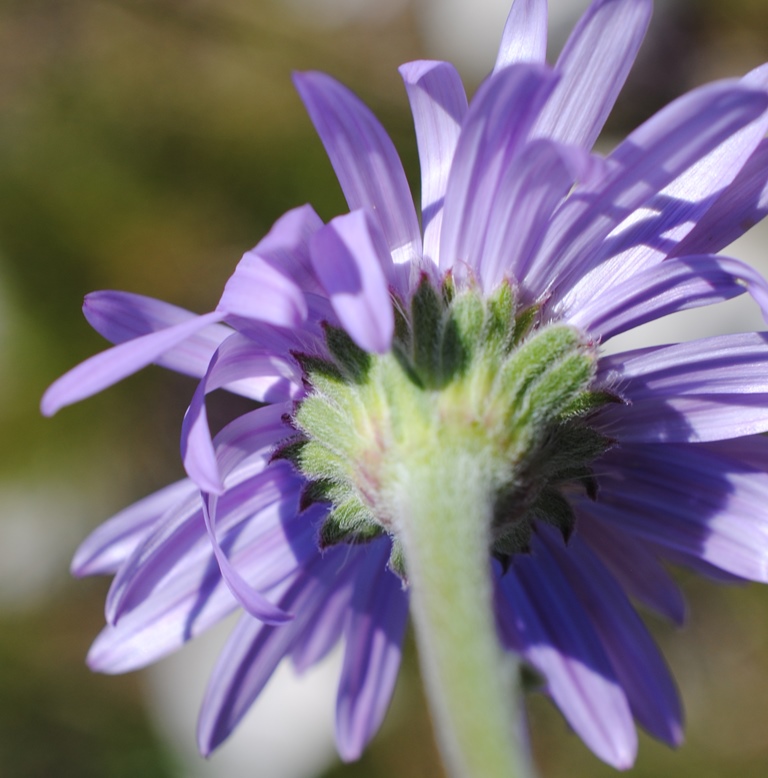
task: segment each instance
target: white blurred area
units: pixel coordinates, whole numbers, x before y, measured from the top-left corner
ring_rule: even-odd
[[[341,665],[341,653],[337,648],[321,663],[301,676],[296,674],[290,662],[283,662],[254,705],[229,739],[206,760],[199,756],[196,744],[197,718],[207,683],[221,649],[236,620],[231,619],[195,639],[181,651],[148,669],[146,673],[148,702],[158,729],[167,739],[182,762],[182,773],[178,778],[312,778],[322,773],[337,761],[333,732],[336,688]]]

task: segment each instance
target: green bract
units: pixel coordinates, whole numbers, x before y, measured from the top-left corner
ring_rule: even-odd
[[[577,487],[595,493],[590,464],[611,442],[591,429],[585,421],[592,410],[615,398],[593,389],[596,359],[595,348],[575,328],[561,324],[540,322],[538,308],[519,308],[513,287],[504,282],[491,297],[483,298],[475,288],[456,290],[450,278],[438,292],[425,276],[413,296],[408,313],[394,300],[397,322],[392,350],[384,355],[369,354],[357,347],[342,329],[326,326],[326,342],[331,359],[296,354],[312,390],[295,412],[294,423],[300,435],[282,451],[310,481],[303,502],[328,501],[334,505],[320,530],[320,546],[366,542],[386,532],[395,540],[390,566],[405,578],[395,497],[405,472],[409,479],[426,457],[434,474],[454,472],[457,458],[473,457],[491,491],[494,506],[489,549],[503,561],[528,548],[533,520],[554,523],[568,538],[575,520],[561,489]]]

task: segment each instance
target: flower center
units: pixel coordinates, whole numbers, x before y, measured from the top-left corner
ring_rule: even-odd
[[[332,505],[318,535],[321,548],[343,543],[364,543],[387,532],[394,539],[390,567],[405,579],[407,562],[398,539],[397,491],[404,478],[418,477],[419,468],[454,474],[457,458],[471,457],[483,474],[493,505],[490,551],[506,564],[513,554],[527,551],[533,524],[538,520],[555,524],[567,539],[574,527],[574,514],[563,492],[576,487],[594,496],[596,485],[589,465],[611,442],[588,426],[589,413],[616,398],[593,388],[596,359],[595,348],[573,327],[556,323],[541,324],[537,307],[520,308],[512,286],[505,282],[487,299],[473,288],[456,290],[450,276],[438,292],[425,276],[415,292],[408,311],[394,299],[397,323],[392,349],[382,356],[359,349],[342,329],[325,326],[328,357],[296,354],[311,390],[292,417],[298,435],[276,455],[290,459],[308,480],[303,505],[322,500]]]

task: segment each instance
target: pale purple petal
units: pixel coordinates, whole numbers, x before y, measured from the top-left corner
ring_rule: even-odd
[[[366,557],[361,561],[361,572],[357,579],[345,632],[346,647],[339,686],[336,710],[336,740],[339,753],[343,760],[350,761],[357,759],[380,726],[390,701],[400,664],[402,642],[408,615],[408,596],[403,592],[400,579],[387,568],[390,549],[389,540],[381,540],[360,552]]]
[[[461,79],[453,66],[447,62],[419,61],[402,65],[399,70],[405,84],[413,116],[418,146],[421,169],[421,200],[423,243],[423,256],[436,264],[440,263],[438,253],[444,201],[448,178],[463,120],[467,110],[467,99]]]
[[[197,314],[174,305],[152,298],[126,292],[108,291],[90,292],[84,299],[83,312],[89,324],[114,345],[197,318]],[[211,324],[188,338],[159,357],[155,362],[164,367],[198,378],[204,374],[211,356],[220,343],[232,334],[232,329],[224,324]]]
[[[383,248],[376,224],[366,211],[355,211],[334,219],[313,237],[311,244],[311,256],[314,268],[342,324],[356,344],[366,351],[384,354],[390,347],[394,331],[394,315],[385,270],[389,258]]]
[[[735,576],[763,582],[768,582],[768,478],[764,461],[760,468],[729,455],[718,448],[719,444],[624,445],[609,452],[601,463],[601,487],[598,500],[586,508],[595,520],[609,524],[615,529],[665,550],[679,553],[715,566]]]
[[[214,554],[223,578],[236,600],[245,610],[250,615],[268,624],[283,624],[293,619],[293,614],[288,613],[271,602],[255,588],[250,585],[230,561],[218,540],[215,525],[217,500],[215,496],[205,495],[203,501],[203,517]]]
[[[477,248],[476,267],[486,293],[492,291],[503,278],[518,279],[524,278],[527,264],[540,246],[553,211],[574,183],[591,168],[588,154],[577,148],[564,146],[545,139],[539,139],[525,145],[520,153],[503,166],[495,195],[489,204],[485,242]]]
[[[481,86],[471,104],[462,128],[448,182],[440,244],[440,267],[444,270],[464,271],[474,268],[485,238],[492,205],[497,195],[498,183],[511,160],[519,153],[544,101],[554,86],[555,80],[550,70],[541,65],[517,64],[503,69],[491,77]]]
[[[729,186],[765,136],[768,126],[768,111],[764,111],[761,115],[726,139],[668,185],[644,207],[638,210],[616,228],[590,262],[591,270],[568,291],[564,299],[564,306],[575,308],[592,298],[597,290],[605,294],[611,294],[611,288],[623,282],[638,272],[657,264],[671,254],[681,256],[682,252],[676,247],[712,207],[713,202],[722,191]],[[751,88],[765,88],[768,75],[768,66],[762,66],[741,80],[739,84]]]
[[[589,618],[559,568],[540,548],[536,556],[515,556],[512,567],[498,582],[497,612],[503,641],[545,676],[547,691],[578,735],[598,757],[617,768],[625,769],[633,763],[637,746],[637,736],[628,703]]]
[[[612,404],[597,412],[593,420],[604,433],[623,442],[687,442],[710,441],[768,431],[768,336],[760,333],[739,333],[609,356],[599,362],[599,380],[622,396],[628,404]]]
[[[590,149],[596,140],[618,96],[643,40],[652,12],[652,0],[595,0],[591,5],[572,33],[554,68],[562,77],[541,115],[533,131],[534,136],[541,136]]]
[[[577,535],[571,537],[567,550],[554,529],[543,526],[539,529],[540,539],[565,575],[582,603],[599,636],[637,720],[651,735],[673,746],[682,743],[682,712],[679,698],[669,671],[650,635],[617,582]]]
[[[307,320],[308,308],[305,293],[318,293],[319,287],[311,267],[308,244],[312,235],[322,227],[322,221],[308,205],[288,212],[277,220],[267,235],[250,251],[244,255],[226,285],[217,309],[233,316],[264,322],[281,327],[298,328]]]
[[[305,554],[303,533],[307,523],[296,519],[299,496],[303,482],[286,463],[277,463],[235,485],[218,501],[217,533],[231,553],[237,555],[237,565],[245,565],[253,551],[250,544],[259,542],[265,552],[259,568],[245,571],[251,586],[268,590],[292,571],[298,564],[293,548]],[[183,588],[182,581],[194,582],[204,570],[216,567],[203,513],[203,502],[197,493],[190,498],[180,501],[146,537],[118,572],[111,586],[106,605],[107,620],[114,624],[119,622],[131,611],[142,608],[146,611],[156,607],[164,607],[161,601],[171,581]],[[273,554],[267,554],[268,548],[273,548]]]
[[[703,252],[716,252],[727,246],[768,215],[768,139],[763,139],[731,184],[720,193],[716,200],[688,234],[673,250],[673,254],[678,255]]]
[[[399,264],[418,259],[421,255],[421,235],[411,193],[399,156],[387,133],[373,114],[352,92],[327,75],[316,72],[294,74],[294,82],[325,148],[351,210],[367,209],[375,214],[395,263]]]
[[[284,403],[298,398],[303,392],[301,373],[296,364],[264,351],[262,346],[236,332],[221,345],[211,359],[207,372],[197,387],[182,424],[181,445],[182,460],[189,476],[204,491],[219,495],[223,489],[208,422],[204,396],[218,388],[248,382],[249,389],[256,395],[255,400],[266,403]]]
[[[354,565],[343,566],[343,550],[331,550],[322,560],[318,555],[313,563],[306,565],[290,588],[280,600],[281,607],[296,612],[296,617],[290,624],[278,627],[262,624],[247,616],[240,620],[221,654],[209,682],[201,710],[198,728],[198,746],[203,754],[207,755],[227,738],[259,695],[279,663],[290,652],[293,645],[307,627],[316,611],[323,608],[333,589],[349,587]]]
[[[746,275],[752,280],[752,286],[764,306],[768,300],[768,286],[751,268],[736,261],[714,256],[693,256],[662,262],[632,276],[605,292],[599,288],[582,305],[562,318],[604,342],[616,335],[648,322],[676,312],[728,300],[747,291]]]
[[[188,499],[198,492],[196,486],[187,479],[183,479],[164,488],[140,500],[116,514],[96,528],[77,549],[71,565],[72,574],[79,577],[89,575],[115,573],[118,569],[132,554],[148,533],[152,531],[164,514],[175,505]]]
[[[164,353],[174,348],[191,336],[223,317],[221,313],[213,312],[117,345],[86,360],[55,381],[44,394],[41,404],[42,414],[51,416],[63,407],[81,400],[99,392],[158,360]]]
[[[599,247],[613,229],[650,198],[739,129],[752,121],[768,107],[768,97],[763,93],[747,89],[737,81],[724,81],[694,90],[666,107],[627,137],[607,159],[610,172],[596,184],[576,187],[553,218],[549,233],[530,269],[524,282],[534,296],[551,287],[558,296],[563,296],[576,279],[583,277],[597,260]]]
[[[504,29],[500,46],[494,68],[494,73],[501,69],[517,62],[529,61],[542,63],[545,61],[547,44],[547,0],[513,0],[511,8]]]
[[[681,626],[686,616],[686,604],[680,588],[661,564],[652,549],[636,537],[622,532],[620,524],[615,526],[592,520],[590,511],[592,500],[580,499],[575,504],[578,516],[577,525],[579,534],[600,557],[626,592],[637,601]]]

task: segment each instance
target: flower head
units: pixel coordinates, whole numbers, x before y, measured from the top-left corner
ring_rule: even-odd
[[[494,69],[469,105],[457,72],[445,62],[413,62],[401,68],[414,118],[422,172],[421,227],[397,152],[373,114],[343,86],[319,72],[296,75],[296,84],[344,191],[350,211],[324,224],[309,205],[289,211],[240,262],[214,311],[201,317],[149,298],[107,291],[87,296],[84,311],[91,325],[117,345],[77,367],[51,386],[42,403],[46,414],[88,396],[153,361],[201,379],[183,422],[182,454],[188,478],[137,503],[102,525],[81,547],[72,566],[76,574],[115,573],[107,604],[108,623],[88,657],[94,669],[117,673],[142,666],[177,648],[239,606],[245,611],[214,671],[200,717],[199,743],[206,754],[228,736],[284,657],[305,669],[343,639],[345,650],[337,707],[337,742],[343,758],[357,758],[384,716],[397,673],[411,590],[415,598],[431,564],[415,507],[421,501],[466,500],[467,545],[478,536],[499,640],[542,675],[545,690],[592,751],[618,768],[632,764],[637,746],[634,720],[667,744],[680,743],[683,723],[674,682],[629,598],[680,622],[684,600],[662,563],[679,563],[716,577],[768,580],[767,442],[768,342],[762,333],[743,333],[605,355],[603,347],[613,336],[679,310],[713,304],[748,292],[768,314],[767,282],[742,262],[715,254],[768,211],[764,194],[768,179],[768,68],[696,89],[660,111],[603,158],[591,151],[641,43],[651,12],[651,0],[595,0],[579,23],[554,68],[546,66],[546,2],[515,0]],[[260,404],[212,437],[206,417],[205,395],[223,386]]]

